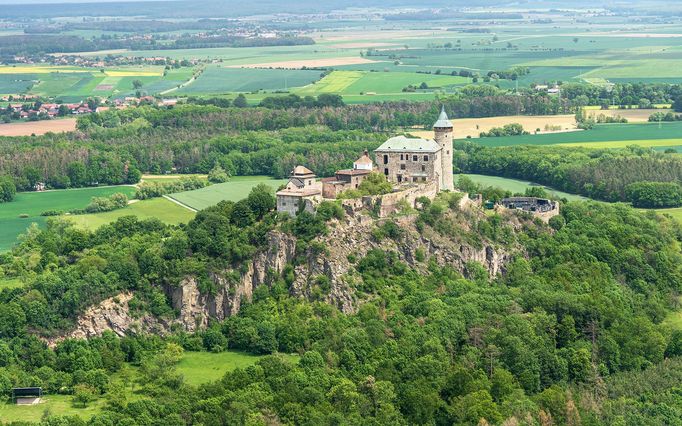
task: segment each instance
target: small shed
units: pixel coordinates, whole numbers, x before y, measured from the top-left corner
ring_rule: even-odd
[[[15,404],[20,405],[30,405],[37,404],[41,402],[42,394],[42,387],[23,387],[19,388],[12,388],[12,399]]]

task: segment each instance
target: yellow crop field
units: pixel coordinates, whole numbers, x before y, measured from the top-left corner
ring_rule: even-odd
[[[49,66],[40,66],[22,65],[20,66],[0,66],[0,74],[39,74],[62,73],[87,73],[100,74],[100,69],[75,67]],[[147,76],[154,77],[163,75],[163,67],[146,67],[144,68],[119,68],[111,70],[105,69],[103,75],[114,77],[143,77]]]
[[[340,93],[364,76],[365,72],[359,71],[334,71],[322,79],[312,84],[305,86],[295,92],[304,95],[310,93],[314,94],[319,93]]]

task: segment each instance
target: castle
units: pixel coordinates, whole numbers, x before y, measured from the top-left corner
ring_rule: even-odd
[[[388,181],[398,186],[396,194],[404,187],[411,186],[410,190],[405,192],[411,200],[418,193],[422,187],[425,195],[444,190],[454,191],[453,172],[453,127],[443,107],[434,127],[435,139],[409,138],[401,135],[389,139],[374,151],[378,165],[376,166],[366,150],[353,164],[353,169],[336,171],[335,176],[317,181],[315,174],[304,166],[297,166],[292,172],[285,188],[277,192],[277,211],[295,215],[301,211],[314,211],[314,205],[325,199],[335,199],[340,193],[349,189],[357,189],[363,180],[372,172],[384,173]]]

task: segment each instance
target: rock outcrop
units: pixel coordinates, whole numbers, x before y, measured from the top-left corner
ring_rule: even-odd
[[[421,256],[440,265],[449,265],[466,276],[469,262],[478,262],[493,276],[504,273],[506,265],[511,259],[510,253],[489,243],[473,245],[462,238],[444,236],[427,227],[420,232],[414,215],[381,220],[373,219],[364,214],[346,215],[343,221],[331,221],[328,234],[312,242],[305,253],[296,258],[296,238],[281,231],[271,231],[267,242],[251,261],[236,271],[227,270],[209,275],[213,290],[208,294],[201,291],[197,277],[188,277],[175,286],[168,286],[164,289],[173,307],[179,314],[175,322],[188,331],[195,331],[205,327],[211,318],[219,320],[238,313],[243,300],[250,300],[257,286],[270,285],[281,275],[287,265],[294,265],[294,280],[290,287],[291,295],[306,298],[322,298],[345,313],[353,313],[363,301],[356,296],[353,283],[363,278],[355,271],[354,261],[363,258],[372,248],[395,252],[399,259],[418,271],[426,272],[428,263]],[[122,294],[90,308],[78,321],[78,327],[68,337],[88,337],[101,334],[105,330],[111,330],[120,336],[132,331],[163,332],[169,330],[172,324],[150,317],[132,318],[127,306],[132,294]],[[373,237],[373,230],[385,220],[395,220],[402,231],[399,239],[384,238],[379,241]],[[467,209],[453,225],[468,233],[472,221],[481,219],[481,210]],[[326,288],[320,292],[321,280]]]

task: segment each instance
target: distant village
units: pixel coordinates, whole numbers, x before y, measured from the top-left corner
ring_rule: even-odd
[[[0,97],[0,120],[7,122],[18,120],[33,121],[54,119],[60,117],[76,116],[95,112],[99,113],[114,109],[123,109],[145,105],[155,105],[161,107],[171,107],[176,105],[178,100],[174,98],[170,99],[158,99],[152,96],[132,96],[105,101],[96,99],[91,99],[73,103],[66,103],[44,102],[38,97],[33,95],[22,95],[20,96],[6,96]]]

